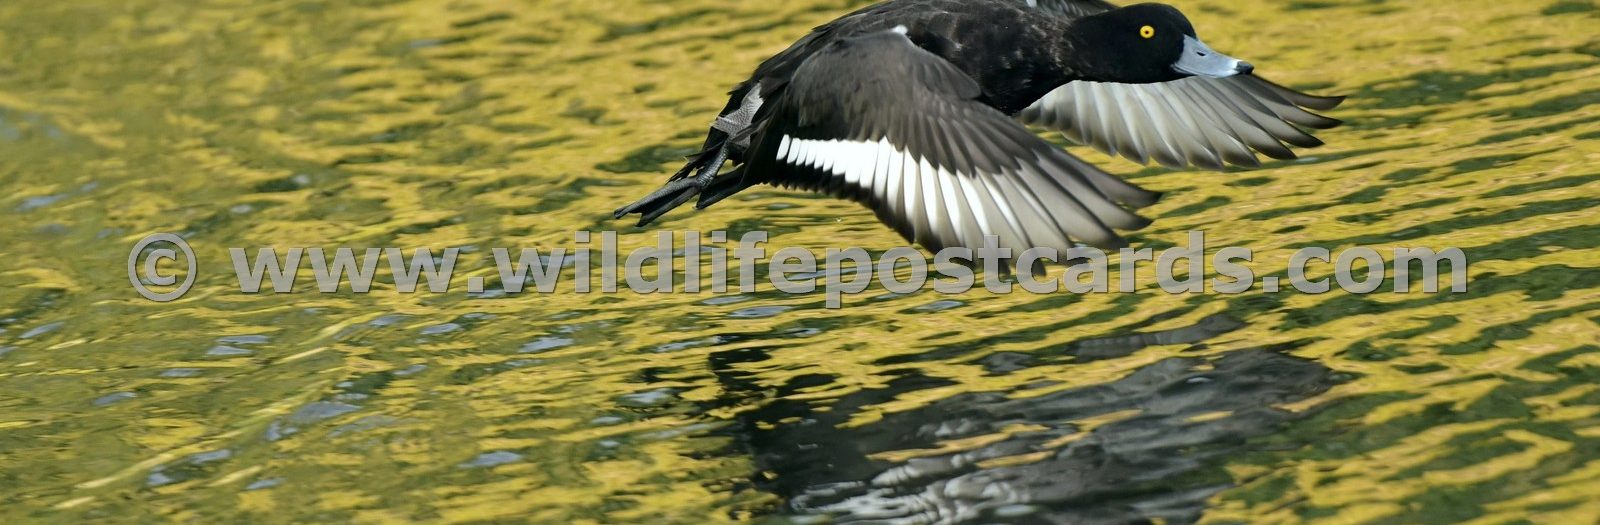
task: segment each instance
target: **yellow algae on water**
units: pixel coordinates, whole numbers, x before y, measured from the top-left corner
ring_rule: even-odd
[[[980,460],[989,469],[1038,464],[1065,450],[1095,441],[1170,410],[1189,429],[1271,415],[1276,424],[1205,461],[1192,479],[1225,488],[1206,498],[1199,519],[1222,523],[1592,523],[1600,452],[1600,278],[1600,131],[1595,13],[1590,2],[1176,0],[1211,46],[1255,63],[1260,74],[1298,89],[1351,97],[1331,114],[1347,124],[1318,134],[1328,145],[1255,171],[1165,171],[1074,148],[1085,159],[1165,195],[1132,243],[1163,250],[1204,229],[1208,247],[1251,247],[1256,275],[1282,277],[1296,248],[1372,246],[1391,264],[1395,247],[1460,248],[1470,260],[1466,294],[1303,292],[1167,295],[1149,283],[1134,294],[886,294],[879,284],[827,310],[820,295],[572,293],[570,269],[559,293],[498,296],[490,249],[575,248],[574,230],[617,230],[623,250],[655,244],[655,234],[609,218],[609,211],[653,189],[693,150],[730,89],[763,58],[863,1],[524,2],[503,0],[320,3],[7,0],[0,3],[0,239],[0,477],[7,481],[0,522],[139,523],[155,521],[665,523],[746,522],[780,509],[780,497],[749,484],[796,481],[789,450],[761,448],[819,421],[818,440],[881,431],[931,439],[860,452],[886,462],[981,449],[1041,431],[1038,448]],[[459,278],[446,294],[395,292],[387,267],[369,294],[319,292],[305,267],[293,293],[240,293],[228,247],[460,247]],[[706,210],[665,215],[661,230],[770,231],[770,248],[895,247],[905,242],[860,205],[759,187]],[[1185,383],[1127,407],[1116,403],[1177,372],[1216,382],[1232,360],[1266,348],[1319,370],[1322,382],[1240,408],[1182,406]],[[125,266],[131,244],[154,232],[181,232],[201,261],[193,291],[174,304],[147,303],[132,292]],[[943,439],[983,394],[1002,397],[1018,419],[993,432]],[[1040,403],[1096,397],[1091,410],[1029,411]],[[464,276],[485,277],[491,292],[469,295]],[[856,442],[838,438],[833,459],[847,458]],[[1224,329],[1204,328],[1219,315],[1236,321]]]

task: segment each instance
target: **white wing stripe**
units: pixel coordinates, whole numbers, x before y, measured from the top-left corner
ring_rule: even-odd
[[[1116,238],[1105,226],[1137,227],[1138,216],[1112,203],[1095,184],[1095,180],[1062,175],[1054,172],[1078,173],[1094,168],[1074,163],[1075,159],[1050,157],[1030,159],[1019,168],[991,173],[966,173],[954,171],[930,159],[894,145],[886,138],[874,141],[800,139],[784,135],[777,150],[777,160],[788,165],[815,169],[832,176],[834,185],[872,196],[892,215],[904,220],[916,242],[929,246],[979,246],[984,235],[1000,235],[1008,244],[1032,241],[1063,249],[1070,246],[1068,235],[1097,244]],[[1058,185],[1064,196],[1047,204],[1030,187],[1050,188]]]
[[[776,157],[782,160],[786,160],[786,156],[790,145],[791,137],[786,135],[782,137]]]
[[[876,146],[876,164],[873,179],[866,187],[868,191],[880,195],[886,194],[887,188],[887,176],[892,156],[899,154],[890,145],[886,137],[880,140]]]
[[[904,155],[905,151],[895,147],[886,139],[871,142],[863,141],[798,139],[785,135],[781,140],[776,157],[781,162],[796,166],[811,167],[843,178],[845,182],[870,190],[887,187],[892,179],[897,157]]]
[[[994,227],[989,223],[988,211],[984,205],[985,200],[980,197],[974,185],[976,178],[959,174],[954,177],[956,183],[960,185],[960,189],[963,193],[982,236],[994,234]]]

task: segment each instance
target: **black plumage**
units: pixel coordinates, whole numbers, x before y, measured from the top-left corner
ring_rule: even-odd
[[[1301,129],[1331,127],[1339,122],[1306,110],[1333,108],[1341,99],[1303,95],[1250,74],[1253,66],[1205,48],[1184,16],[1171,6],[1147,4],[1118,8],[1097,0],[893,0],[864,8],[820,27],[760,65],[749,80],[736,87],[699,152],[659,191],[617,211],[617,216],[640,212],[642,226],[697,195],[701,208],[759,182],[816,191],[864,203],[904,236],[934,251],[950,246],[981,247],[984,235],[994,235],[1015,254],[1033,246],[1070,249],[1075,241],[1108,248],[1126,245],[1114,229],[1136,230],[1149,222],[1129,210],[1153,204],[1159,195],[1128,184],[1033,135],[1022,122],[1059,130],[1072,140],[1141,162],[1219,168],[1227,164],[1257,166],[1255,151],[1276,158],[1293,158],[1288,146],[1311,147],[1322,143]],[[718,176],[721,165],[730,159],[738,167]]]

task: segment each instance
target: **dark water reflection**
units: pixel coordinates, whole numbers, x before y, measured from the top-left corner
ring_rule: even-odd
[[[1037,382],[1002,391],[960,393],[862,425],[847,424],[867,409],[913,392],[951,385],[951,380],[931,378],[914,369],[893,370],[885,388],[865,389],[818,403],[792,399],[793,393],[826,385],[834,379],[825,375],[800,376],[777,391],[774,400],[742,415],[734,437],[755,457],[755,486],[783,498],[782,514],[830,516],[835,522],[940,523],[1068,523],[1193,522],[1203,514],[1206,499],[1233,484],[1221,461],[1246,450],[1249,438],[1265,435],[1301,415],[1278,407],[1320,394],[1336,383],[1340,376],[1318,362],[1288,355],[1284,346],[1238,350],[1215,355],[1162,358],[1114,381],[1047,392],[1055,382]],[[998,352],[981,359],[996,374],[1052,364],[1061,356],[1089,360],[1125,356],[1153,343],[1192,343],[1242,326],[1237,320],[1220,314],[1184,328],[1079,341],[1028,359],[1011,359]],[[751,384],[729,365],[765,359],[764,349],[721,352],[711,357],[722,381],[736,391]]]

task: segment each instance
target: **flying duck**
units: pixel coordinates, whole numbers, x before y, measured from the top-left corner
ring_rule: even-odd
[[[906,238],[934,252],[947,247],[979,248],[988,234],[1015,254],[1032,247],[1051,247],[1063,253],[1077,243],[1116,249],[1128,244],[1114,229],[1137,230],[1151,222],[1131,211],[1154,203],[1160,195],[1123,181],[1034,135],[1025,124],[1058,130],[1070,140],[1142,163],[1221,169],[1228,165],[1259,167],[1256,152],[1281,160],[1296,157],[1286,145],[1312,147],[1323,144],[1303,129],[1327,129],[1341,122],[1307,111],[1332,109],[1344,98],[1306,95],[1255,76],[1250,63],[1216,52],[1200,41],[1186,16],[1167,4],[1139,4],[1119,8],[1100,0],[892,0],[863,8],[819,27],[761,65],[730,93],[729,103],[712,124],[702,148],[661,189],[615,212],[617,218],[638,212],[640,227],[698,195],[697,210],[759,183],[822,192],[864,204]],[[729,160],[735,168],[718,174]]]

